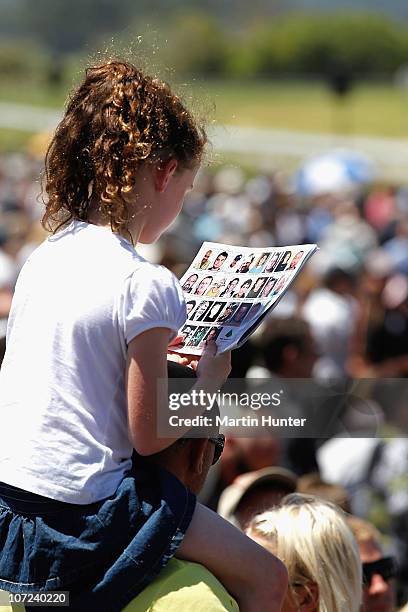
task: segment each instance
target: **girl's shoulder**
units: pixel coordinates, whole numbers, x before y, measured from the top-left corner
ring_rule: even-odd
[[[179,281],[173,272],[164,266],[160,264],[150,262],[141,256],[139,255],[134,261],[134,265],[130,271],[129,276],[134,283],[150,281],[152,283],[159,283],[164,288],[168,286],[174,287],[182,291]]]
[[[172,272],[163,266],[143,260],[138,262],[126,280],[122,296],[122,312],[124,319],[125,336],[127,344],[140,332],[155,327],[167,327],[173,331],[173,338],[177,332],[184,324],[187,318],[185,301],[183,291],[178,280]]]
[[[168,309],[174,308],[178,310],[181,304],[185,306],[185,300],[183,290],[175,274],[167,268],[159,264],[152,263],[140,257],[129,270],[129,273],[125,281],[124,292],[133,301],[137,295],[139,300],[143,295],[143,300],[162,302],[164,307]]]

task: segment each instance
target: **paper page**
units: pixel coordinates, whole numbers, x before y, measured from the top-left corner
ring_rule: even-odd
[[[281,299],[305,263],[318,247],[313,244],[279,247],[267,247],[259,248],[241,247],[209,242],[204,242],[189,268],[180,281],[185,296],[187,307],[187,320],[179,332],[184,340],[184,346],[178,351],[187,354],[201,354],[206,342],[212,338],[216,340],[220,352],[236,348],[245,333],[245,340],[255,329],[267,311],[272,309]]]

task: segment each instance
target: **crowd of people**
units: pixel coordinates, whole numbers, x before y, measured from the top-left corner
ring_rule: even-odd
[[[239,167],[208,168],[199,173],[194,190],[187,196],[183,211],[159,242],[142,248],[142,253],[153,262],[161,263],[181,277],[204,240],[240,246],[264,247],[317,243],[320,249],[273,312],[246,344],[232,353],[232,377],[250,388],[252,380],[312,380],[323,389],[330,389],[331,411],[323,404],[317,412],[304,391],[291,386],[291,411],[299,415],[315,414],[316,432],[305,438],[279,438],[266,430],[262,438],[235,438],[217,439],[223,453],[212,469],[206,440],[181,440],[155,458],[200,496],[203,503],[231,522],[283,561],[289,573],[289,586],[283,609],[326,612],[355,610],[391,612],[408,602],[408,385],[408,189],[375,185],[344,193],[322,193],[308,199],[300,198],[288,178],[271,170],[245,174]],[[7,321],[17,277],[29,254],[47,237],[39,222],[43,212],[38,199],[42,158],[33,152],[0,156],[0,358],[4,353]],[[125,609],[129,611],[147,609],[160,599],[164,609],[187,610],[204,600],[206,610],[236,610],[236,603],[208,571],[174,558],[159,577]],[[188,586],[181,592],[176,585]]]
[[[408,369],[407,357],[408,243],[408,190],[404,188],[373,186],[357,193],[320,195],[312,200],[302,200],[291,187],[290,182],[279,173],[265,172],[253,175],[248,180],[239,168],[230,166],[216,171],[210,166],[197,177],[195,190],[187,196],[184,208],[170,230],[157,244],[146,249],[149,257],[181,275],[204,240],[247,246],[265,247],[307,243],[318,243],[320,249],[296,283],[272,315],[280,319],[300,318],[308,324],[315,342],[318,357],[313,369],[313,376],[320,378],[351,376],[362,377],[405,377]],[[1,333],[3,337],[11,292],[18,272],[30,252],[46,236],[40,225],[41,207],[38,198],[40,190],[39,179],[43,157],[20,153],[0,157],[0,247]]]

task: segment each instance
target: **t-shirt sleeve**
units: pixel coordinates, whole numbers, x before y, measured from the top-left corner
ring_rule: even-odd
[[[127,344],[138,335],[146,330],[158,327],[165,327],[172,331],[171,338],[174,338],[186,319],[186,307],[182,289],[175,275],[162,266],[144,263],[127,279],[124,292],[123,307],[124,335]]]

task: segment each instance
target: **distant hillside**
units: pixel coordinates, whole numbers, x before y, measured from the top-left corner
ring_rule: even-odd
[[[161,0],[119,0],[39,0],[0,0],[0,38],[28,38],[57,52],[68,52],[87,47],[95,41],[100,41],[110,33],[126,31],[133,24],[149,23],[158,28],[180,14],[198,11],[213,15],[222,22],[223,27],[226,31],[241,27],[255,20],[267,19],[291,11],[342,11],[379,12],[408,24],[408,0],[250,0]]]
[[[381,12],[395,18],[408,20],[408,4],[407,0],[289,0],[293,7],[306,10],[330,11],[349,10],[372,11]]]
[[[394,18],[408,20],[408,0],[252,0],[248,4],[247,0],[205,0],[169,0],[170,5],[192,9],[207,10],[222,17],[233,19],[246,18],[257,14],[266,16],[284,12],[288,10],[323,11],[361,11],[380,12]],[[164,10],[169,4],[162,0]],[[160,6],[160,0],[156,0],[155,7]]]

